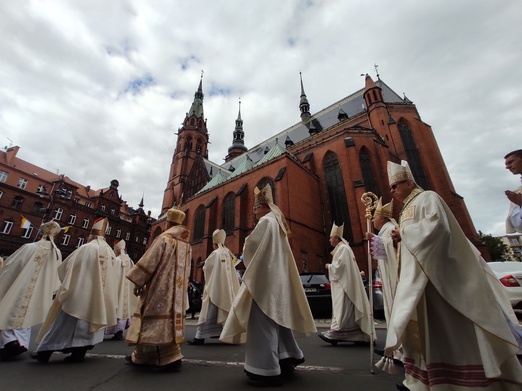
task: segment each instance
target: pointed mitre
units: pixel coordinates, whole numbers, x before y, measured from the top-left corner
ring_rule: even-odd
[[[181,225],[183,222],[186,216],[184,212],[180,210],[175,207],[173,207],[167,211],[167,220],[174,223]]]
[[[407,161],[402,160],[400,165],[390,161],[387,162],[387,167],[389,183],[390,186],[396,183],[401,182],[407,180],[411,180],[415,182],[412,172]]]
[[[263,203],[269,204],[273,204],[273,199],[271,186],[268,183],[264,188],[260,190],[259,190],[257,186],[254,190],[254,206],[256,206]]]
[[[124,250],[126,246],[126,242],[124,240],[120,240],[114,243],[114,251],[118,251],[116,250],[122,251]]]
[[[51,221],[41,225],[40,230],[43,236],[47,236],[52,237],[56,236],[61,230],[61,228],[59,224],[55,221]]]
[[[226,233],[225,230],[221,229],[216,229],[213,233],[212,238],[214,243],[219,245],[219,244],[223,245],[225,242],[226,237]]]
[[[107,228],[108,223],[108,219],[102,217],[95,220],[91,229],[91,234],[93,235],[104,236]]]
[[[337,226],[334,221],[331,231],[330,236],[331,237],[332,237],[336,236],[340,238],[344,237],[343,236],[344,226],[344,222],[341,226]]]
[[[379,216],[381,216],[387,218],[392,218],[393,214],[393,200],[389,203],[382,205],[382,197],[380,197],[375,208],[374,213],[374,217]]]

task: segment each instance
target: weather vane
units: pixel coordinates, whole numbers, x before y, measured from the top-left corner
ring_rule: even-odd
[[[378,70],[378,64],[374,64],[374,66],[377,78],[380,79],[379,71]]]

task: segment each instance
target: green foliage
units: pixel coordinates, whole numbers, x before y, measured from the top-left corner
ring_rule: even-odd
[[[479,239],[482,244],[487,248],[490,255],[492,261],[505,261],[509,260],[509,247],[503,242],[501,238],[494,237],[490,234],[484,234],[479,230]]]

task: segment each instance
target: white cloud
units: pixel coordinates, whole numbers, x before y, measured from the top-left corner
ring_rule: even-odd
[[[503,168],[503,155],[520,147],[521,66],[522,8],[516,0],[502,2],[450,1],[343,1],[337,0],[307,1],[291,0],[223,1],[197,0],[189,2],[120,0],[100,1],[40,1],[0,3],[0,130],[1,142],[8,144],[8,138],[21,147],[19,157],[53,171],[58,169],[78,182],[97,188],[108,186],[112,179],[119,179],[121,193],[131,206],[137,206],[145,192],[145,208],[158,215],[176,141],[175,133],[183,120],[204,69],[204,107],[210,134],[209,158],[220,164],[231,144],[240,97],[246,144],[249,148],[299,121],[299,70],[302,74],[312,111],[319,110],[363,87],[362,72],[375,76],[373,67],[376,62],[382,79],[399,94],[405,93],[417,106],[423,120],[431,125],[458,193],[464,196],[477,230],[501,235],[508,204],[502,191],[518,186],[518,180]]]

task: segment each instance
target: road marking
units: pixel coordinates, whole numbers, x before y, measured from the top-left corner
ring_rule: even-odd
[[[218,366],[241,367],[245,366],[243,362],[237,362],[215,361],[204,360],[190,359],[183,358],[183,362],[197,365],[210,366]],[[299,365],[297,369],[308,371],[337,372],[344,371],[344,368],[334,367],[311,366],[303,365]],[[125,355],[96,354],[86,354],[86,357],[95,358],[116,359],[121,360],[125,359]]]

